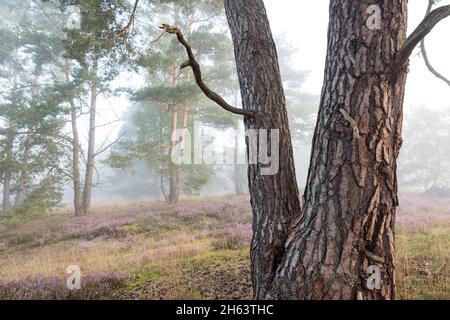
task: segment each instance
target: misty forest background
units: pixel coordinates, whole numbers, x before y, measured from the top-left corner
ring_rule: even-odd
[[[167,21],[181,28],[194,49],[208,85],[233,105],[240,106],[240,93],[231,38],[221,2],[212,0],[142,1],[135,13],[134,1],[81,0],[76,2],[82,9],[81,28],[68,28],[68,8],[73,1],[2,0],[0,6],[0,190],[1,194],[0,235],[0,298],[70,298],[73,292],[66,292],[60,279],[69,264],[79,264],[89,275],[84,281],[92,286],[77,293],[82,298],[114,297],[119,298],[251,298],[248,265],[248,250],[251,233],[251,218],[245,165],[174,165],[170,159],[172,131],[182,128],[193,132],[194,123],[200,123],[205,143],[213,143],[218,152],[238,145],[232,133],[243,127],[242,119],[219,108],[203,96],[194,81],[189,68],[178,70],[186,54],[174,36],[163,35],[159,25]],[[400,206],[399,221],[400,290],[404,298],[448,298],[450,185],[450,104],[444,100],[439,110],[422,105],[405,105],[404,143],[399,161]],[[286,98],[300,190],[305,182],[320,95],[302,88],[310,73],[307,61],[300,70],[293,61],[297,50],[283,34],[275,35]],[[204,287],[201,278],[211,279],[211,287]],[[180,275],[190,274],[190,282]]]

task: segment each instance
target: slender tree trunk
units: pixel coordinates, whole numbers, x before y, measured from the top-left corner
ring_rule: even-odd
[[[3,176],[3,184],[2,205],[2,210],[7,211],[11,209],[11,181],[12,183],[11,165],[12,159],[13,143],[15,135],[10,132],[8,135],[8,140],[6,150],[6,159],[5,164],[6,162],[5,170]]]
[[[9,120],[7,134],[6,155],[5,168],[3,176],[3,184],[2,207],[2,211],[7,211],[11,209],[11,192],[13,157],[13,152],[14,142],[16,135],[14,125],[11,120],[10,122]],[[13,108],[17,108],[17,98],[16,94],[18,82],[18,74],[17,70],[13,70],[12,86],[11,95],[11,104]],[[16,60],[20,59],[19,58],[19,53],[16,49],[15,56]]]
[[[71,121],[72,139],[72,178],[74,193],[74,197],[73,199],[75,215],[80,216],[84,214],[84,211],[82,202],[81,181],[81,177],[79,165],[80,145],[78,129],[77,122],[77,109],[74,101],[72,97],[69,100]],[[65,77],[66,83],[70,83],[71,79],[70,78],[71,70],[68,58],[65,63]]]
[[[238,139],[241,137],[236,136],[235,139],[235,152],[236,150],[234,169],[233,167],[235,193],[236,195],[240,195],[244,194],[244,187],[246,171],[246,164],[239,163],[240,156],[239,152],[241,151],[239,148],[239,144]],[[239,103],[239,97],[240,91],[241,90],[238,89],[234,90],[234,104],[232,105],[237,106]],[[237,128],[235,129],[239,128],[240,124],[239,122]]]
[[[188,99],[185,99],[183,109],[182,129],[183,129],[181,140],[183,144],[185,140],[189,124],[189,118],[190,108],[188,103]],[[180,190],[183,177],[182,179],[182,174],[180,166],[178,164],[177,169],[178,176],[177,178]],[[190,75],[188,75],[188,82],[190,79]]]
[[[22,204],[24,200],[25,186],[29,178],[28,176],[29,172],[29,156],[30,150],[32,146],[32,132],[31,128],[28,128],[25,139],[24,146],[23,157],[19,177],[17,183],[17,190],[15,200],[15,206],[18,206]],[[35,85],[32,88],[32,105],[36,102],[38,94],[38,87]],[[37,78],[35,82],[36,85]]]
[[[366,26],[368,5],[365,1],[331,0],[330,5],[330,16],[325,76],[317,124],[313,141],[310,169],[306,187],[303,215],[296,219],[293,231],[287,242],[287,250],[278,270],[270,298],[301,299],[393,299],[395,295],[395,272],[394,229],[397,198],[396,160],[401,146],[402,110],[406,76],[405,69],[400,71],[395,79],[390,77],[392,64],[406,37],[407,13],[407,0],[372,1],[371,4],[378,4],[382,11],[381,30],[371,30]],[[370,265],[381,269],[381,282],[380,289],[369,290],[367,284],[367,269]]]
[[[20,174],[17,183],[17,190],[15,200],[15,206],[19,206],[23,203],[24,199],[25,190],[25,186],[29,177],[28,178],[29,164],[29,154],[32,143],[32,133],[30,129],[28,129],[26,135],[24,145],[23,157],[21,167]]]
[[[174,204],[178,202],[179,194],[179,170],[178,165],[172,163],[170,164],[169,193],[169,204]],[[175,147],[177,142],[172,139],[172,135],[174,135],[177,129],[177,118],[178,112],[175,110],[172,111],[171,128],[171,144],[170,153]]]
[[[95,166],[95,150],[96,128],[96,119],[97,97],[98,93],[97,74],[97,69],[98,61],[95,59],[93,68],[94,76],[91,83],[91,94],[89,116],[89,125],[88,144],[85,177],[82,196],[83,212],[84,214],[88,214],[91,206],[92,191],[93,185],[93,177]]]
[[[280,160],[278,173],[274,175],[262,175],[260,171],[261,166],[250,164],[248,172],[249,188],[253,213],[253,236],[251,250],[252,278],[254,297],[258,299],[265,298],[267,293],[271,288],[274,275],[277,267],[284,254],[285,244],[293,219],[299,216],[301,208],[296,178],[285,100],[276,51],[264,5],[262,0],[225,0],[225,8],[234,44],[238,75],[240,84],[243,108],[257,112],[261,115],[254,119],[245,118],[245,129],[279,129],[279,154]],[[268,134],[269,141],[270,145],[270,134]]]
[[[234,167],[234,179],[235,191],[236,195],[243,195],[244,193],[244,191],[243,186],[244,188],[244,181],[243,183],[245,173],[245,169],[244,165],[239,164],[235,164]]]
[[[180,175],[179,166],[173,163],[170,163],[170,180],[169,185],[170,183],[169,196],[169,204],[174,204],[178,202],[179,196],[179,185]],[[169,154],[170,155],[172,151],[176,146],[176,142],[174,139],[177,128],[178,117],[178,113],[177,106],[171,106],[172,110],[171,111],[171,121],[170,142],[171,140]],[[172,69],[172,85],[175,86],[178,84],[178,65],[174,62]]]
[[[161,192],[164,198],[165,202],[169,202],[169,196],[166,190],[164,183],[164,175],[161,175],[160,178],[160,186]]]

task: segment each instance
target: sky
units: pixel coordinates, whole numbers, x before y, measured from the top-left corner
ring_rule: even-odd
[[[309,71],[309,76],[302,90],[315,94],[320,94],[322,86],[327,39],[328,15],[329,1],[325,0],[312,1],[306,0],[264,0],[269,18],[273,34],[278,35],[282,34],[298,51],[294,56],[293,64],[297,69]],[[405,114],[412,108],[424,105],[430,108],[442,108],[450,106],[450,87],[430,73],[426,67],[420,53],[420,49],[416,48],[412,56],[408,78],[405,100]],[[427,51],[432,64],[441,73],[450,78],[450,65],[449,61],[450,53],[450,18],[439,23],[426,38]],[[107,114],[103,122],[108,123],[111,119],[108,111],[113,106],[117,114],[126,113],[129,103],[124,97],[99,100],[99,122],[103,115]],[[410,0],[409,5],[409,21],[408,33],[412,32],[424,17],[429,0]],[[108,126],[99,131],[97,135],[108,140],[114,139],[120,128],[120,122],[112,128]],[[125,74],[114,82],[120,85],[133,83],[138,86],[140,81],[136,81],[136,75]],[[450,0],[441,0],[438,5],[450,4]]]
[[[322,85],[326,51],[329,1],[323,0],[314,1],[302,0],[264,0],[271,25],[272,30],[274,34],[284,34],[295,48],[299,49],[294,65],[298,68],[311,71],[304,89],[312,93],[320,94]],[[423,60],[418,54],[421,50],[416,48],[412,56],[405,100],[405,108],[409,105],[413,106],[426,105],[433,108],[438,108],[450,106],[450,87],[440,80],[436,79],[428,70],[424,64]],[[440,22],[426,38],[427,52],[434,67],[443,74],[450,78],[450,18]],[[412,32],[424,17],[429,0],[409,0],[409,20],[408,34]],[[450,4],[450,0],[441,0],[438,6]]]

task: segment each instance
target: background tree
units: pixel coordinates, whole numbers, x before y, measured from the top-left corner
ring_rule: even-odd
[[[133,135],[111,154],[108,162],[114,167],[125,168],[133,164],[133,159],[145,159],[155,175],[160,176],[161,191],[168,203],[177,203],[182,188],[186,194],[196,194],[211,179],[213,169],[205,165],[177,165],[170,159],[177,142],[173,137],[177,129],[192,129],[195,122],[225,127],[236,121],[236,119],[217,111],[208,100],[200,96],[200,91],[192,80],[189,72],[179,69],[179,65],[185,60],[184,53],[173,38],[161,36],[161,30],[156,34],[152,33],[153,39],[150,46],[141,56],[138,61],[139,66],[146,71],[148,85],[134,94],[135,105],[129,120],[136,129]],[[210,1],[196,1],[195,7],[192,2],[175,2],[165,1],[161,3],[156,3],[151,9],[154,16],[154,23],[168,19],[176,21],[189,30],[189,35],[197,46],[198,54],[203,62],[222,66],[207,75],[213,83],[220,79],[229,77],[232,70],[231,48],[227,37],[220,30],[220,21],[219,8]],[[221,92],[227,95],[231,92],[229,88],[230,83],[221,84]],[[213,27],[218,29],[217,33],[210,31]]]
[[[447,194],[450,187],[450,160],[448,157],[450,145],[448,143],[450,136],[449,127],[448,108],[441,110],[432,110],[424,106],[420,106],[408,111],[405,121],[404,136],[406,143],[402,150],[399,160],[399,182],[405,187],[437,195]]]
[[[59,173],[63,166],[64,151],[67,146],[61,134],[64,125],[63,118],[64,110],[59,107],[61,96],[40,83],[45,81],[52,82],[49,78],[51,72],[47,67],[49,62],[46,56],[36,49],[36,42],[44,36],[37,31],[36,15],[33,11],[29,12],[15,16],[16,21],[0,31],[2,39],[1,58],[2,78],[3,86],[0,113],[2,121],[2,147],[3,151],[1,159],[3,190],[3,212],[12,209],[25,213],[32,211],[37,212],[48,209],[58,203],[61,197],[61,184],[64,179]],[[30,5],[23,3],[19,5]]]
[[[97,108],[98,95],[110,93],[109,83],[118,76],[120,70],[125,67],[133,51],[131,44],[128,40],[132,35],[129,22],[133,21],[136,7],[132,7],[124,2],[113,2],[101,0],[91,1],[71,1],[59,0],[54,5],[64,12],[68,5],[78,5],[81,9],[81,29],[65,29],[67,36],[64,41],[65,75],[66,83],[73,86],[72,95],[67,98],[71,108],[72,133],[73,137],[73,151],[72,178],[74,182],[74,192],[76,215],[88,213],[91,205],[92,189],[94,185],[93,179],[95,168],[95,160],[99,153],[106,150],[96,150]],[[88,139],[86,154],[82,152],[79,142],[78,129],[76,120],[85,105],[87,106],[89,118]],[[80,155],[85,157],[84,182],[81,181],[81,174],[78,161]],[[77,99],[80,105],[74,104]]]

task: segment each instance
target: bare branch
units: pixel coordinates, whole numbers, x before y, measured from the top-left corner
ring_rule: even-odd
[[[422,21],[419,25],[413,32],[406,40],[405,43],[398,53],[392,68],[392,75],[396,75],[404,66],[407,63],[410,56],[414,49],[425,37],[440,21],[450,16],[450,5],[446,5],[438,8],[430,12]]]
[[[128,22],[127,25],[126,25],[118,31],[117,31],[115,35],[119,37],[124,36],[127,34],[128,30],[134,22],[137,8],[139,1],[140,0],[136,0],[130,17]]]
[[[125,136],[126,133],[122,133],[119,137],[112,142],[95,153],[94,156],[95,157],[99,155],[107,150],[115,144],[119,142],[122,137]]]
[[[187,41],[184,37],[180,29],[176,27],[172,27],[164,23],[160,28],[164,30],[165,32],[176,35],[178,40],[185,48],[189,59],[181,65],[181,68],[191,67],[197,84],[202,91],[206,96],[217,104],[224,109],[234,114],[242,115],[251,118],[255,118],[257,114],[254,111],[237,108],[230,105],[220,96],[211,90],[209,88],[204,82],[202,76],[201,68],[194,55],[191,47]]]
[[[74,179],[73,175],[66,171],[56,166],[51,168],[52,169],[56,170],[57,172],[63,175],[72,180]]]
[[[425,43],[425,38],[421,41],[420,45],[421,51],[425,64],[430,72],[439,79],[443,81],[448,85],[450,86],[450,79],[446,78],[445,76],[441,74],[432,66],[427,53]],[[429,0],[429,4],[427,9],[426,16],[430,13],[432,8],[435,3],[435,0]]]
[[[121,121],[122,120],[118,118],[118,119],[113,120],[109,122],[99,125],[96,126],[95,129],[108,126],[114,123]]]

